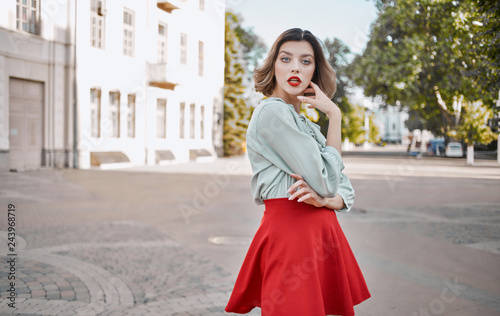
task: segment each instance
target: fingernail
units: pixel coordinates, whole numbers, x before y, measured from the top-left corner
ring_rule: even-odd
[[[297,96],[298,99],[302,101],[304,98],[303,96]]]

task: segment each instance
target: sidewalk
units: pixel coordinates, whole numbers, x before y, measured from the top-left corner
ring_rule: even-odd
[[[390,155],[384,157],[376,156],[383,159],[371,159],[364,150],[345,152],[344,157],[346,167],[344,171],[351,178],[364,178],[372,176],[398,176],[407,177],[411,176],[446,177],[465,177],[483,179],[500,179],[500,164],[490,160],[477,160],[473,166],[466,165],[465,159],[454,159],[438,157],[426,157],[422,158],[410,157],[399,151],[400,148],[395,146],[391,153],[398,153],[397,156]],[[211,162],[202,162],[198,163],[193,161],[163,166],[158,165],[152,166],[134,166],[118,170],[126,172],[141,172],[187,174],[225,174],[233,176],[252,176],[251,166],[247,156],[236,156],[238,157],[219,158]]]
[[[218,158],[213,161],[207,162],[198,162],[192,161],[168,165],[140,166],[134,166],[127,168],[119,169],[123,171],[138,172],[152,172],[186,174],[199,174],[222,173],[233,175],[252,176],[252,171],[251,166],[247,156],[235,156],[237,157]]]
[[[45,170],[34,172],[0,174],[0,201],[3,209],[0,222],[0,256],[3,263],[0,272],[0,315],[199,315],[205,316],[226,315],[223,311],[250,240],[260,222],[262,207],[255,206],[249,193],[250,165],[243,156],[206,163],[148,167],[133,167],[121,170]],[[457,159],[452,161],[409,158],[346,156],[344,162],[358,197],[351,214],[338,214],[339,219],[364,274],[373,297],[356,308],[356,316],[445,315],[500,315],[500,180],[500,168],[462,165]],[[15,205],[16,245],[14,251],[8,250],[7,217],[9,202]],[[9,259],[8,253],[15,253],[15,308],[10,308]],[[258,308],[251,315],[260,315]]]

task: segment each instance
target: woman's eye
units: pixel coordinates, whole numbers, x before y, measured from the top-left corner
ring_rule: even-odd
[[[291,60],[287,57],[283,57],[280,59],[284,62],[288,62]]]
[[[311,64],[311,61],[309,60],[303,60],[302,63],[307,65]]]

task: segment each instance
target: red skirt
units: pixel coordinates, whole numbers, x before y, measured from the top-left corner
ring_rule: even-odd
[[[261,307],[261,316],[315,316],[336,315],[349,316],[354,315],[353,307],[370,297],[364,278],[336,217],[336,212],[327,208],[318,208],[302,202],[290,201],[286,198],[265,200],[265,211],[260,225],[246,255],[225,311],[243,314],[249,312],[256,307]]]

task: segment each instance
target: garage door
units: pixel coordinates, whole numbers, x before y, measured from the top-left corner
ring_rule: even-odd
[[[44,85],[42,83],[25,80],[10,78],[9,117],[9,140],[10,144],[9,153],[9,163],[10,169],[19,171],[40,169],[42,158],[42,139],[43,133],[42,120],[43,98]]]

